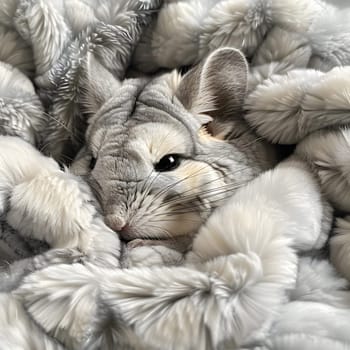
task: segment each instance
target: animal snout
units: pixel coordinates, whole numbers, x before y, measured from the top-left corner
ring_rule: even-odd
[[[111,215],[107,215],[105,219],[106,224],[113,230],[116,231],[123,231],[123,230],[127,225],[126,219],[124,217],[117,215],[113,214],[109,214]]]

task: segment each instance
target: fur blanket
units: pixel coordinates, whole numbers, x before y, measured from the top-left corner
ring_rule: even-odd
[[[320,1],[216,0],[163,1],[147,0],[104,1],[82,0],[5,0],[0,3],[1,70],[0,95],[0,154],[0,250],[3,268],[0,273],[0,349],[349,349],[350,293],[349,289],[350,265],[350,189],[349,183],[350,131],[346,128],[350,120],[350,38],[349,11]],[[84,134],[91,112],[91,101],[86,100],[85,90],[96,88],[97,82],[89,76],[88,66],[92,59],[115,77],[123,79],[130,64],[139,70],[152,73],[165,68],[181,68],[198,62],[214,49],[228,45],[242,50],[250,62],[249,89],[245,104],[245,117],[252,129],[272,143],[296,145],[294,153],[271,170],[265,172],[240,189],[221,207],[214,211],[193,240],[190,251],[184,252],[167,246],[145,246],[136,241],[126,247],[114,232],[106,226],[93,194],[82,178],[72,174],[66,166],[84,142]]]

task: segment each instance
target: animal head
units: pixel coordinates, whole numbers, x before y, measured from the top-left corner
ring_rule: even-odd
[[[183,76],[176,71],[151,78],[127,79],[120,84],[91,57],[88,70],[89,106],[96,113],[90,118],[86,136],[86,144],[79,154],[72,168],[76,174],[83,176],[92,188],[101,205],[106,223],[126,240],[137,238],[166,238],[194,233],[214,209],[240,187],[270,165],[270,157],[264,144],[251,133],[242,118],[242,107],[247,85],[247,64],[240,51],[225,48],[217,50]]]

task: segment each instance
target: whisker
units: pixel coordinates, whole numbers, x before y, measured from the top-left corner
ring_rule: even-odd
[[[48,143],[44,143],[39,149],[39,150],[41,153],[45,153],[45,150],[51,145]]]
[[[174,200],[176,201],[177,198],[183,198],[186,193],[192,192],[197,189],[202,187],[203,186],[208,185],[220,180],[226,176],[222,175],[221,176],[217,178],[210,181],[205,182],[200,184],[180,193],[178,193],[174,195],[168,199],[162,202],[165,204],[168,204],[172,202]],[[193,193],[192,195],[197,195]]]
[[[155,194],[154,197],[155,201],[157,199],[165,193],[176,186],[177,185],[197,175],[202,171],[202,170],[207,169],[207,164],[204,165],[196,171],[189,175],[182,178],[167,186],[166,187]],[[223,158],[224,158],[224,156],[220,158],[217,159],[219,160]]]
[[[142,183],[142,185],[139,191],[142,193],[141,204],[143,201],[145,197],[150,193],[151,187],[155,180],[158,176],[158,174],[152,179],[151,180],[151,175],[154,173],[153,169],[151,169],[151,170],[145,179]]]
[[[61,154],[60,156],[62,160],[66,160],[71,163],[72,161],[73,163],[74,158],[72,158],[68,156],[65,154]]]
[[[173,234],[172,236],[171,232],[164,228],[157,226],[158,225],[147,224],[148,227],[157,229],[157,230],[162,233],[159,234],[165,233],[165,236],[168,237],[173,238]],[[146,233],[144,237],[153,238],[155,237],[152,235],[148,235]]]
[[[43,111],[44,116],[54,121],[66,131],[72,138],[77,140],[80,143],[84,143],[85,139],[81,137],[82,136],[77,133],[74,133],[72,129],[66,124],[61,120],[50,113],[44,112]]]
[[[210,200],[210,204],[214,204],[225,200],[233,195],[233,189],[231,188],[230,187],[229,191],[223,188],[223,189],[215,191],[204,193],[201,198],[203,199],[207,199],[211,197],[223,194],[225,194],[226,195],[219,198]],[[182,204],[181,205],[181,207],[177,209],[176,208],[170,209],[170,210],[166,212],[162,212],[161,215],[170,215],[174,213],[185,213],[190,212],[187,210],[200,211],[204,211],[207,209],[202,207],[199,209],[198,207],[196,208],[193,207],[193,203],[189,203],[187,199],[187,203],[180,202],[180,203],[174,205]],[[194,199],[198,196],[193,196],[192,198],[188,196],[188,199]],[[213,208],[208,208],[209,212]]]
[[[161,222],[174,222],[176,221],[175,218],[171,218],[167,217],[169,218],[167,219],[151,220],[150,222],[154,223]],[[182,223],[183,221],[187,222],[196,223],[201,223],[201,221],[200,220],[196,220],[187,218],[183,218],[181,219]]]
[[[155,194],[154,198],[157,199],[162,195],[172,188],[179,184],[180,183],[185,181],[197,175],[203,170],[207,168],[207,164],[203,165],[203,166],[193,173],[178,180],[171,184],[167,186],[163,189],[157,193]]]
[[[152,180],[151,177],[152,173],[153,175],[154,170],[152,169],[142,183],[142,185],[140,189],[139,188],[139,193],[141,193],[140,204],[141,205],[142,205],[149,194],[151,192],[152,186],[155,180],[159,177],[160,173],[157,173],[155,177]],[[171,131],[170,130],[166,136],[165,134],[162,142],[160,146],[162,146],[166,140],[168,136],[169,136]],[[133,204],[131,203],[130,202],[130,198],[128,201],[130,206]],[[134,169],[135,171],[136,174],[136,169]]]
[[[150,182],[148,188],[147,186],[147,191],[144,191],[144,194],[141,200],[141,204],[143,202],[146,197],[147,197],[151,190],[153,184],[156,179],[160,176],[160,172],[158,172],[156,176]],[[169,132],[165,135],[164,136],[162,141],[160,145],[159,146],[160,149],[164,144],[172,131],[173,130],[169,130]],[[154,170],[152,170],[148,177],[148,179],[146,179],[146,183],[147,182]],[[175,149],[175,145],[174,147],[171,149]]]
[[[246,147],[250,146],[260,141],[266,140],[263,138],[265,137],[260,137],[262,136],[258,137],[251,141],[245,144],[243,144],[240,146]]]
[[[69,129],[69,127],[62,121],[55,117],[51,114],[46,112],[44,112],[45,117],[47,117],[51,119],[56,122],[56,123],[62,127],[72,135],[74,136],[71,129]]]
[[[221,179],[222,178],[218,178],[211,181],[209,181],[205,183],[192,188],[181,193],[179,193],[173,196],[169,199],[164,201],[161,205],[162,206],[163,204],[166,205],[173,203],[173,202],[182,201],[189,197],[190,199],[192,196],[197,197],[206,192],[200,191],[202,192],[199,192],[193,193],[187,196],[183,196],[184,193],[192,192],[192,191],[201,187],[204,185],[209,185],[207,184],[213,183]],[[222,185],[221,188],[228,188],[232,187],[232,190],[236,189],[242,186],[245,182],[241,183],[237,183],[237,184],[230,183]],[[221,187],[215,187],[217,188],[205,190],[206,191],[216,191],[216,189]],[[238,169],[237,172],[242,170],[243,169]],[[224,177],[224,175],[221,176]],[[230,173],[233,174],[235,173]]]

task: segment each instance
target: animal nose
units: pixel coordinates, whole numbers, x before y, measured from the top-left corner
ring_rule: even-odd
[[[125,228],[127,224],[125,218],[122,217],[114,214],[110,214],[112,215],[107,215],[105,219],[106,224],[115,231],[121,231]]]

